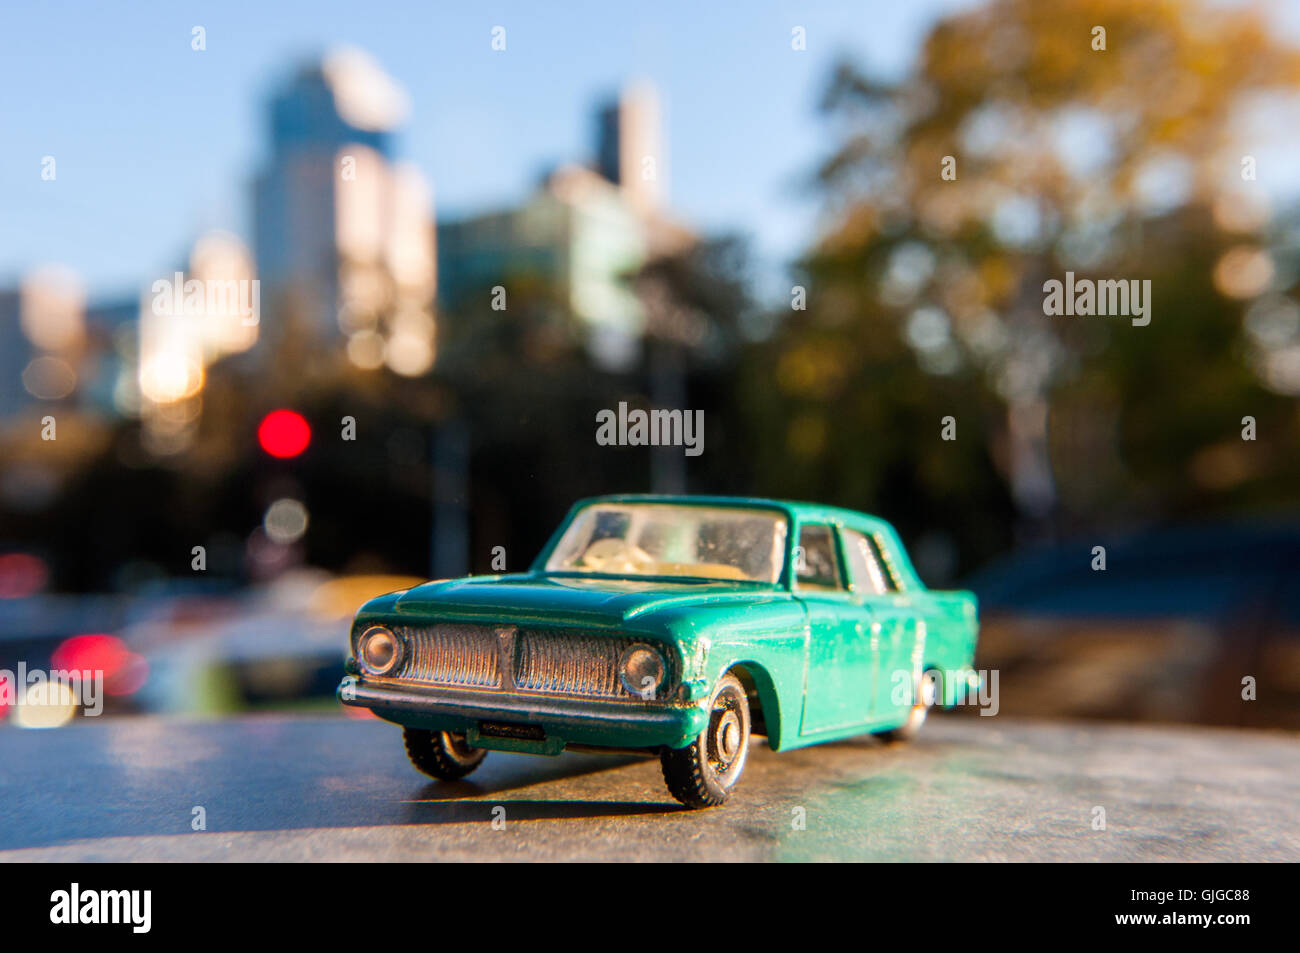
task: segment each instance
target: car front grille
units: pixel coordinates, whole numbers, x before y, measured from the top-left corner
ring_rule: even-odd
[[[579,630],[522,630],[515,627],[449,623],[423,627],[397,626],[392,629],[406,644],[406,659],[393,677],[399,680],[456,687],[624,700],[637,698],[625,689],[619,677],[619,662],[625,649],[644,640]],[[669,675],[658,696],[664,698],[673,684],[676,665],[671,652],[665,652]]]
[[[447,624],[426,628],[399,627],[393,631],[406,642],[407,656],[398,677],[417,681],[465,687],[500,688],[502,684],[498,635],[494,629],[485,626]]]
[[[582,633],[544,633],[520,632],[517,642],[515,676],[516,686],[521,690],[600,697],[618,697],[626,695],[618,675],[618,661],[630,642],[626,639]]]

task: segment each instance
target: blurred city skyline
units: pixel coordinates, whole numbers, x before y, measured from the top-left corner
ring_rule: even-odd
[[[926,0],[910,5],[879,5],[867,15],[843,5],[794,12],[764,3],[740,16],[693,9],[688,32],[663,28],[675,19],[587,6],[543,13],[509,5],[485,12],[426,11],[400,4],[389,9],[411,25],[398,36],[380,10],[339,5],[247,9],[239,2],[218,10],[80,9],[72,22],[21,9],[7,9],[0,37],[0,84],[13,91],[2,107],[8,147],[0,161],[9,220],[17,226],[0,236],[0,283],[11,285],[43,264],[64,264],[80,276],[91,298],[128,295],[169,270],[201,234],[220,229],[253,241],[249,187],[268,153],[267,102],[297,69],[343,46],[354,46],[371,55],[405,92],[409,107],[394,133],[394,154],[412,162],[432,185],[440,221],[517,206],[550,166],[588,156],[595,107],[629,83],[647,79],[659,90],[665,109],[669,203],[702,232],[737,231],[753,239],[759,263],[770,280],[813,239],[817,206],[806,185],[822,152],[817,104],[828,76],[840,57],[858,56],[887,76],[906,71],[926,30],[942,15],[971,6],[968,0]],[[39,176],[43,157],[54,156],[59,176],[52,183]],[[491,50],[491,29],[506,27],[507,50]],[[794,26],[805,29],[808,50],[790,49]],[[70,43],[64,31],[69,22],[95,43]],[[206,50],[191,50],[192,27],[204,27]]]
[[[520,205],[550,168],[589,157],[593,115],[602,102],[633,82],[649,82],[659,91],[664,107],[668,204],[703,234],[738,233],[752,242],[758,292],[769,299],[785,295],[788,266],[813,243],[826,223],[810,184],[828,132],[818,104],[836,64],[850,59],[893,81],[912,69],[926,33],[943,17],[978,6],[977,0],[919,0],[910,4],[828,4],[792,11],[777,3],[755,3],[742,19],[721,11],[690,11],[694,29],[669,33],[661,24],[678,20],[586,5],[542,13],[507,3],[486,11],[426,11],[399,1],[380,8],[412,23],[399,39],[373,7],[287,4],[250,13],[242,0],[218,10],[187,10],[146,3],[127,11],[77,8],[74,22],[38,15],[46,6],[0,12],[0,88],[23,93],[0,98],[0,121],[9,148],[0,153],[8,229],[0,231],[0,286],[10,287],[44,266],[65,266],[78,276],[91,300],[135,295],[172,269],[203,234],[223,230],[252,245],[254,226],[250,188],[271,147],[266,109],[272,96],[302,67],[350,46],[370,55],[406,94],[404,116],[393,131],[393,153],[418,169],[433,188],[439,223]],[[1293,134],[1269,101],[1242,131],[1260,162],[1274,171],[1260,182],[1281,207],[1300,200],[1300,157]],[[1300,41],[1300,4],[1262,0],[1282,40]],[[61,25],[71,22],[102,43],[68,44]],[[491,50],[491,30],[500,24],[513,39],[502,54]],[[44,182],[41,162],[48,155],[58,160],[59,179]],[[204,27],[206,50],[191,50],[191,29]],[[807,50],[790,49],[794,26],[804,28]],[[444,58],[436,70],[420,60],[428,48]],[[567,48],[582,49],[582,57],[559,55]],[[1239,0],[1211,0],[1228,8]]]

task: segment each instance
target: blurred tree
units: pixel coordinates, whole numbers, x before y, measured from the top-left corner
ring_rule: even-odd
[[[653,259],[626,277],[645,308],[646,328],[639,360],[620,372],[593,363],[587,344],[588,330],[572,313],[561,292],[543,277],[518,268],[502,281],[508,308],[494,311],[488,289],[464,297],[455,314],[444,315],[435,377],[444,382],[455,413],[470,433],[473,531],[472,565],[487,572],[493,546],[505,547],[509,569],[519,569],[535,555],[569,505],[579,497],[616,492],[681,491],[705,492],[743,488],[744,449],[730,423],[737,419],[735,384],[741,324],[752,305],[748,296],[747,247],[735,236],[695,242],[673,254]],[[704,410],[706,423],[706,454],[697,458],[686,458],[681,447],[601,447],[595,442],[596,412],[617,407],[621,400],[632,406]]]
[[[1296,502],[1297,381],[1259,374],[1242,323],[1248,306],[1292,307],[1294,272],[1276,266],[1265,191],[1243,158],[1246,116],[1268,94],[1294,95],[1300,83],[1300,54],[1279,44],[1259,10],[1176,0],[996,0],[938,23],[925,41],[913,73],[899,83],[879,83],[846,63],[834,73],[823,103],[840,143],[817,173],[830,218],[824,237],[802,263],[808,310],[792,312],[749,371],[750,403],[765,426],[782,421],[775,440],[765,443],[769,481],[780,491],[881,508],[914,534],[952,526],[966,566],[1009,544],[1008,523],[1028,536],[1125,517],[1200,512],[1244,502]],[[1154,306],[1149,326],[1133,326],[1127,318],[1047,316],[1044,283],[1068,272],[1089,279],[1150,279]],[[1242,416],[1258,420],[1257,442],[1241,441]],[[956,440],[942,440],[941,418],[955,417]]]
[[[648,403],[654,407],[704,411],[706,451],[696,458],[687,458],[679,447],[651,450],[651,490],[664,493],[748,492],[749,456],[736,423],[744,418],[737,396],[737,372],[745,341],[745,325],[753,317],[754,305],[750,292],[750,253],[746,240],[733,234],[697,241],[671,253],[650,260],[630,278],[646,315],[644,376]]]

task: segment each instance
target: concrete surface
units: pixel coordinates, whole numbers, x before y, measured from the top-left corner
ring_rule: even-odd
[[[458,784],[431,783],[406,763],[398,728],[373,720],[263,716],[220,722],[184,722],[151,717],[87,720],[47,732],[0,728],[0,860],[329,860],[941,860],[1300,861],[1300,737],[1293,734],[1075,723],[1057,724],[962,716],[935,716],[912,746],[888,748],[869,738],[778,754],[756,747],[732,803],[704,813],[679,810],[662,785],[657,761],[570,754],[553,759],[492,753],[476,774]],[[190,830],[196,806],[206,811],[206,832]],[[1097,806],[1105,809],[1106,830],[1092,829]],[[504,808],[504,828],[492,825],[496,806]]]

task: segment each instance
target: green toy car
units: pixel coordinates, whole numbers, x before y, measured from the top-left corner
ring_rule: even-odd
[[[893,529],[882,520],[845,509],[758,499],[631,495],[579,501],[528,572],[433,582],[370,600],[356,614],[347,676],[338,690],[340,700],[403,726],[407,752],[417,768],[438,779],[459,779],[476,768],[489,749],[552,755],[571,749],[658,754],[670,793],[691,808],[721,805],[742,774],[752,735],[763,735],[776,751],[872,732],[894,741],[911,737],[922,724],[943,676],[971,679],[977,626],[975,597],[967,592],[930,592],[920,583]]]

